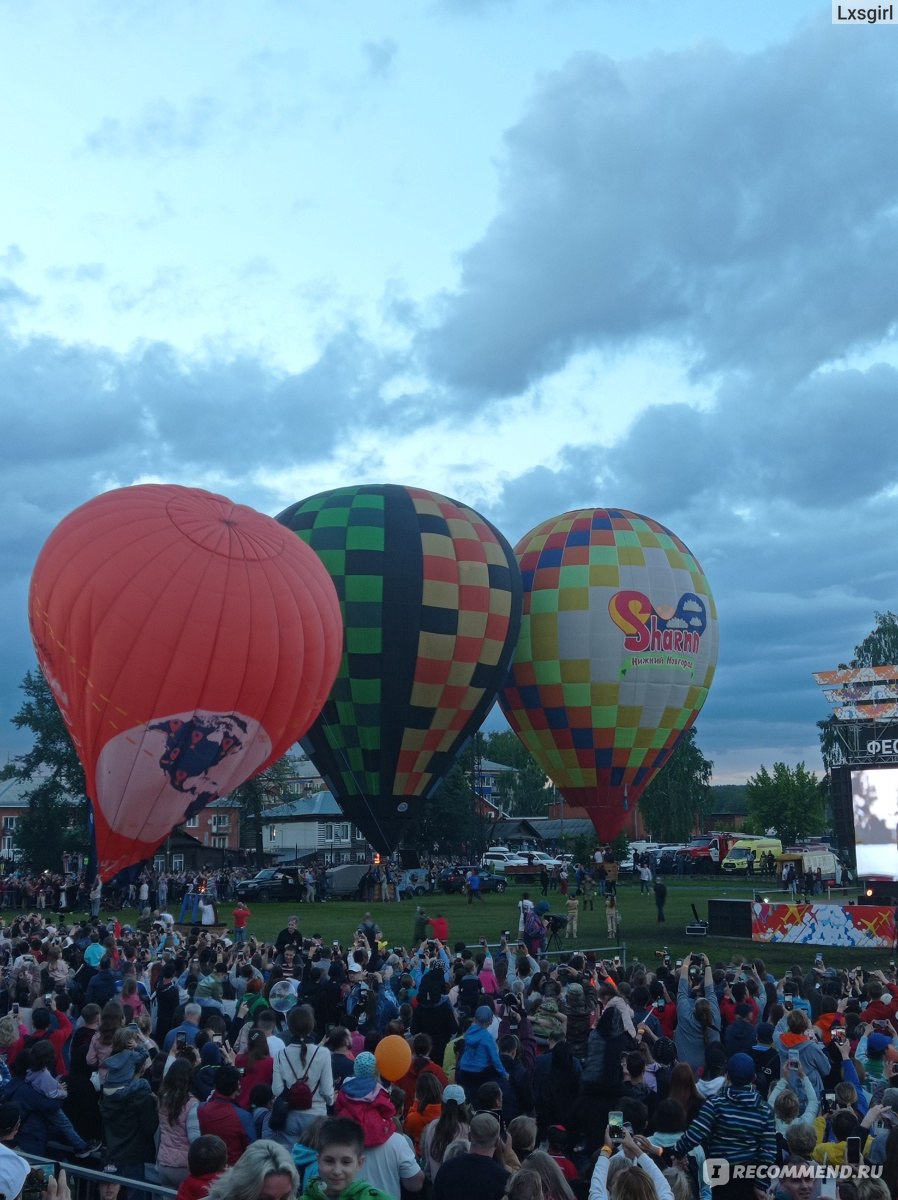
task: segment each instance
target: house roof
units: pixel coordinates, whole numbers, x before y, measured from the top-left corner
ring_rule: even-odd
[[[298,797],[282,804],[274,806],[264,811],[264,820],[269,823],[281,821],[294,821],[306,819],[318,819],[324,817],[343,817],[344,815],[337,802],[330,791],[324,789],[306,796]]]
[[[480,764],[480,769],[481,773],[485,772],[494,773],[510,772],[515,773],[516,769],[505,764],[501,764],[481,757]]]
[[[559,820],[549,819],[540,820],[538,824],[534,822],[534,827],[539,837],[548,841],[557,841],[562,835],[567,838],[585,835],[591,837],[597,837],[594,825],[590,819],[574,819]]]

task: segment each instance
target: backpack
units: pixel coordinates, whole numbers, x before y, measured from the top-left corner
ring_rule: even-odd
[[[776,1048],[772,1047],[762,1052],[757,1052],[753,1055],[756,1069],[756,1088],[762,1098],[766,1098],[772,1086],[780,1078],[780,1061],[778,1052]]]

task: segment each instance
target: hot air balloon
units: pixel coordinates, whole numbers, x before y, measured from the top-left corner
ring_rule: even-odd
[[[546,520],[521,539],[515,549],[521,569],[524,593],[522,627],[515,658],[500,703],[509,723],[570,805],[586,809],[602,839],[612,840],[626,824],[627,812],[667,760],[683,732],[695,722],[713,680],[718,652],[718,620],[709,584],[697,560],[678,537],[653,519],[620,509],[584,509]]]
[[[29,618],[39,663],[59,706],[83,766],[93,810],[99,874],[105,879],[150,855],[176,825],[280,758],[308,728],[331,688],[342,652],[342,626],[335,589],[317,557],[271,518],[207,492],[175,486],[147,485],[109,491],[71,512],[51,533],[34,567],[29,596]]]
[[[332,694],[302,743],[344,811],[379,851],[392,850],[416,809],[436,788],[472,732],[479,727],[506,676],[520,623],[520,578],[513,552],[501,534],[471,508],[431,491],[396,485],[347,486],[315,495],[288,508],[277,518],[316,551],[336,584],[345,623],[345,653]]]

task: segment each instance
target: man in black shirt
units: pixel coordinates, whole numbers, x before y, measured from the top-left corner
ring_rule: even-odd
[[[299,951],[302,947],[302,935],[298,928],[298,919],[295,915],[291,915],[288,919],[288,923],[286,928],[280,931],[276,939],[275,948],[278,955],[283,955],[284,950],[288,945]]]
[[[494,1160],[494,1156],[499,1139],[500,1127],[496,1118],[488,1113],[479,1113],[472,1119],[469,1134],[471,1149],[469,1153],[458,1155],[441,1166],[435,1180],[433,1195],[434,1200],[456,1200],[461,1196],[476,1196],[478,1200],[501,1200],[510,1174]]]

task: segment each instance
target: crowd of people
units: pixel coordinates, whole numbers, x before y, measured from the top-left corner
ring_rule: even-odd
[[[367,912],[343,945],[303,935],[297,915],[268,943],[251,936],[246,906],[234,908],[234,930],[178,927],[169,911],[156,911],[143,929],[87,919],[72,924],[37,910],[0,925],[0,1148],[39,1157],[84,1159],[125,1180],[132,1191],[148,1180],[177,1190],[179,1200],[288,1200],[292,1196],[400,1197],[424,1192],[439,1200],[475,1194],[482,1200],[657,1200],[711,1200],[708,1162],[779,1171],[775,1181],[732,1178],[714,1189],[713,1198],[811,1200],[821,1193],[814,1165],[845,1167],[838,1191],[842,1200],[876,1200],[898,1194],[898,985],[894,972],[829,969],[821,957],[776,979],[759,959],[712,963],[699,954],[627,965],[571,951],[549,962],[526,900],[520,902],[518,930],[474,946],[451,943],[446,918],[416,909],[408,946],[386,936]],[[379,1051],[398,1041],[409,1049],[401,1073],[387,1069]]]

